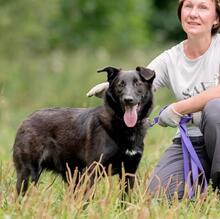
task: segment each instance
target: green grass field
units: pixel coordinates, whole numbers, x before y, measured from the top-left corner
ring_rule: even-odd
[[[24,54],[18,57],[0,57],[0,64],[1,68],[0,79],[0,218],[8,219],[13,218],[80,218],[99,219],[112,218],[116,219],[127,218],[199,218],[220,218],[220,203],[215,193],[210,190],[205,197],[198,194],[192,202],[184,198],[181,202],[174,198],[172,204],[167,201],[162,194],[159,199],[153,199],[146,194],[146,189],[149,178],[154,166],[163,152],[170,143],[175,130],[171,128],[163,128],[156,126],[149,130],[145,140],[145,152],[137,173],[137,182],[131,196],[131,201],[126,203],[127,208],[121,208],[121,191],[117,176],[103,178],[95,183],[95,190],[94,197],[90,196],[88,200],[83,199],[82,195],[85,188],[84,184],[73,193],[71,186],[68,186],[62,182],[61,178],[57,177],[51,173],[43,173],[37,186],[38,187],[30,186],[27,195],[23,198],[16,198],[15,184],[16,182],[16,176],[12,161],[12,148],[16,131],[21,121],[31,112],[40,108],[44,108],[56,106],[73,107],[87,107],[96,106],[102,103],[102,100],[95,98],[87,98],[86,93],[92,86],[106,80],[106,74],[96,74],[96,70],[104,66],[111,65],[128,69],[134,68],[139,65],[145,65],[155,56],[160,52],[155,49],[148,51],[132,51],[126,54],[109,55],[104,49],[96,51],[83,50],[68,54],[64,54],[60,51],[52,53],[54,54],[38,56]],[[155,96],[155,106],[151,116],[152,119],[158,112],[161,106],[172,101],[172,98],[166,90],[163,90]],[[99,167],[97,171],[102,171]]]

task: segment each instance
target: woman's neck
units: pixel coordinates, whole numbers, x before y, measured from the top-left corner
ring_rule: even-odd
[[[190,59],[195,59],[204,54],[208,49],[211,43],[212,38],[209,34],[208,36],[199,38],[197,36],[196,38],[188,37],[186,41],[185,40],[183,47],[184,45],[184,52],[186,56]]]

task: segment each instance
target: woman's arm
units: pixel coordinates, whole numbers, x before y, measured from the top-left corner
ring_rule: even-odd
[[[160,113],[158,121],[158,124],[165,127],[167,126],[174,127],[178,126],[182,116],[185,114],[193,113],[193,119],[197,117],[195,116],[200,113],[194,113],[200,111],[201,111],[209,100],[217,98],[220,98],[220,85],[218,85],[218,86],[210,88],[203,92],[197,95],[187,99],[179,101],[172,104],[167,107]]]
[[[215,87],[212,87],[201,93],[197,95],[192,97],[185,100],[180,101],[173,104],[173,107],[175,110],[177,112],[184,115],[184,114],[193,113],[199,111],[201,111],[209,100],[217,98],[220,98],[220,85],[219,85]]]

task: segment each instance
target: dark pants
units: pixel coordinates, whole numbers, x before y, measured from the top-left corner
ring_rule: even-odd
[[[214,188],[220,186],[220,99],[213,99],[207,103],[203,110],[202,114],[202,118],[200,128],[203,134],[203,137],[195,137],[191,138],[192,143],[197,154],[202,164],[206,174],[207,181],[212,180]],[[156,166],[153,173],[148,186],[148,192],[154,195],[160,194],[160,192],[164,192],[168,198],[172,198],[175,192],[180,200],[183,197],[185,185],[184,178],[184,169],[182,148],[180,139],[174,139],[172,144],[165,152]]]

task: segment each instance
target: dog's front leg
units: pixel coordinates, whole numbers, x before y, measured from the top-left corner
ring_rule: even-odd
[[[121,187],[122,201],[122,205],[123,207],[127,205],[125,203],[126,201],[131,202],[131,198],[130,193],[131,195],[131,190],[133,189],[135,180],[135,174],[130,173],[126,173],[123,169],[122,172],[120,175],[120,179],[121,183],[120,182]]]
[[[127,201],[131,202],[131,190],[133,189],[135,181],[135,174],[137,170],[139,162],[140,162],[141,157],[138,153],[137,155],[130,157],[124,162],[122,163],[122,167],[120,175],[121,182],[122,182],[121,184],[123,188],[122,191],[122,202]]]
[[[125,177],[125,193],[128,194],[129,194],[129,192],[133,189],[135,180],[135,178],[134,174],[131,174],[127,173]]]

